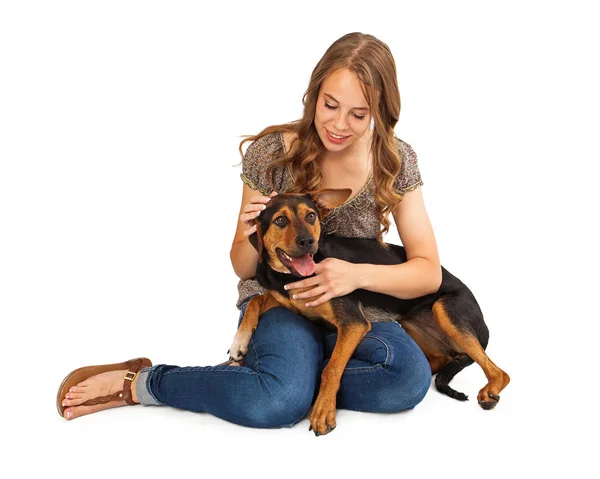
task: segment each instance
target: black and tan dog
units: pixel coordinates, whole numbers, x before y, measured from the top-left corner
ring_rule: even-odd
[[[359,289],[345,296],[335,298],[317,307],[305,307],[306,300],[294,300],[283,285],[313,275],[315,262],[331,257],[355,263],[388,264],[399,264],[407,261],[404,248],[396,245],[382,246],[376,240],[345,238],[321,234],[320,220],[349,197],[350,190],[324,190],[314,195],[280,195],[272,198],[256,222],[257,230],[249,239],[260,254],[255,278],[268,292],[249,301],[230,350],[230,359],[240,361],[246,355],[251,337],[257,327],[260,315],[274,307],[283,306],[312,320],[320,320],[328,329],[337,328],[338,337],[330,360],[322,373],[321,386],[310,417],[311,428],[317,435],[326,434],[335,427],[336,397],[343,372],[354,351],[371,326],[369,318],[386,315],[388,320],[397,320],[420,347],[428,358],[432,373],[437,374],[435,383],[438,391],[460,400],[466,400],[467,396],[452,389],[448,383],[462,369],[475,362],[481,366],[489,382],[478,393],[478,401],[483,409],[492,409],[500,399],[499,394],[509,382],[509,376],[492,362],[484,351],[488,342],[489,334],[480,309],[471,291],[458,279],[443,268],[442,284],[436,293],[408,300]],[[298,293],[308,289],[293,291]]]

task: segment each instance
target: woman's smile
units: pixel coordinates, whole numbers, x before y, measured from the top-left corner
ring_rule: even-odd
[[[330,131],[326,128],[325,129],[327,138],[332,142],[336,144],[341,144],[351,135],[343,136],[339,136],[335,135]]]

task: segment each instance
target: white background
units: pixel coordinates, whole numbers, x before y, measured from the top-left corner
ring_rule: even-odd
[[[393,477],[539,477],[551,473],[581,478],[598,474],[593,455],[598,425],[594,326],[598,319],[597,185],[598,139],[598,29],[591,2],[381,2],[361,2],[97,2],[1,2],[0,13],[0,289],[3,437],[9,442],[1,466],[3,477],[196,477]],[[478,299],[491,332],[488,355],[513,378],[495,411],[482,411],[475,401],[486,380],[479,366],[470,366],[451,383],[472,398],[464,404],[441,395],[432,387],[422,404],[409,413],[379,414],[339,411],[336,431],[316,439],[306,419],[292,429],[266,430],[243,428],[208,415],[166,408],[119,408],[67,422],[55,412],[55,393],[63,377],[75,367],[148,356],[157,364],[210,365],[224,361],[238,322],[236,281],[228,256],[241,198],[238,145],[242,135],[256,133],[267,125],[298,119],[311,71],[332,41],[353,30],[372,34],[389,44],[397,63],[403,110],[395,133],[415,148],[424,182],[423,192],[444,266],[468,284]]]

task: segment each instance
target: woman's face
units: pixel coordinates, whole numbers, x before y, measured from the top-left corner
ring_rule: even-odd
[[[314,123],[318,134],[325,147],[332,152],[341,151],[355,144],[368,132],[371,119],[371,114],[361,88],[360,81],[353,73],[346,69],[340,69],[328,75],[321,85],[317,101]],[[339,136],[345,137],[340,139]],[[330,134],[338,136],[334,137]]]

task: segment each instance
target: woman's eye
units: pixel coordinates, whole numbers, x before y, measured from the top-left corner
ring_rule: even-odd
[[[324,106],[329,109],[335,110],[338,107],[330,105],[329,105],[326,101],[324,105]],[[357,119],[362,120],[366,117],[365,116],[361,116],[356,114],[353,114]]]

